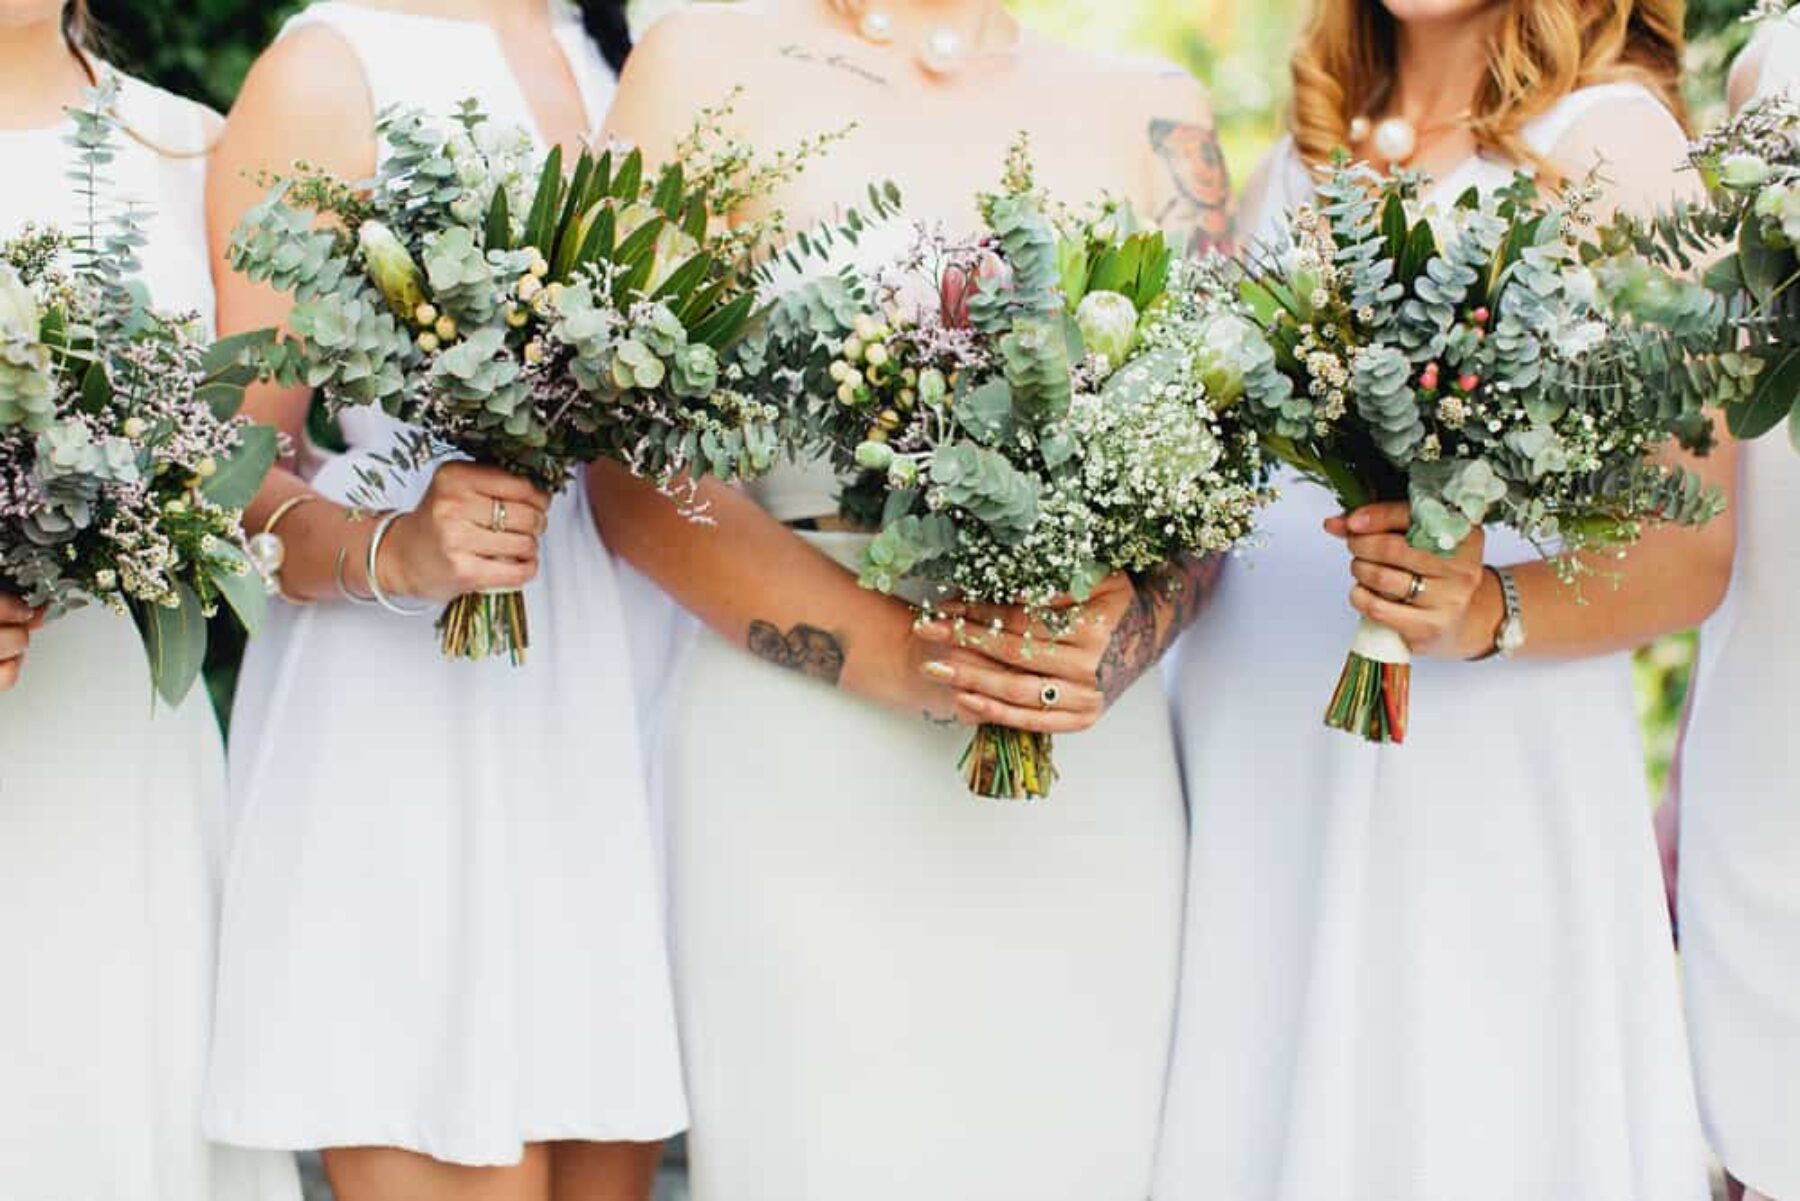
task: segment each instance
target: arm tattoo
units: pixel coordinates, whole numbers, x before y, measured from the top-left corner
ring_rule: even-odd
[[[1133,579],[1133,597],[1103,653],[1096,672],[1096,681],[1109,707],[1165,653],[1182,631],[1196,619],[1213,595],[1225,561],[1222,555],[1211,554],[1202,556],[1185,556]]]
[[[1158,225],[1188,235],[1190,254],[1200,254],[1210,249],[1231,250],[1234,236],[1229,173],[1213,125],[1155,118],[1149,124],[1149,137],[1152,147],[1168,174],[1175,195],[1157,216]]]
[[[825,66],[851,75],[865,82],[884,87],[889,86],[889,80],[884,76],[856,63],[841,53],[824,55],[798,44],[785,44],[780,49],[780,55],[794,61]]]
[[[774,664],[832,685],[838,684],[845,662],[845,650],[840,640],[829,632],[801,623],[784,635],[774,624],[758,620],[750,624],[746,648],[754,655]]]

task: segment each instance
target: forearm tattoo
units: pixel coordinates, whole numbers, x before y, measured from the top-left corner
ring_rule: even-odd
[[[1229,250],[1235,242],[1229,173],[1213,125],[1153,118],[1148,128],[1151,146],[1167,171],[1174,195],[1156,218],[1161,228],[1187,236],[1189,253],[1197,255],[1212,249]]]
[[[847,657],[842,642],[831,633],[808,624],[798,624],[784,635],[774,624],[758,620],[750,624],[746,648],[754,655],[776,665],[835,686],[839,682]]]
[[[785,44],[779,50],[783,57],[793,61],[824,66],[853,76],[867,83],[883,87],[890,86],[888,78],[856,63],[840,53],[824,54],[797,44]]]
[[[1195,620],[1212,597],[1225,562],[1222,555],[1186,556],[1133,579],[1131,603],[1115,628],[1096,670],[1096,681],[1108,705],[1115,703],[1168,649],[1183,630]]]

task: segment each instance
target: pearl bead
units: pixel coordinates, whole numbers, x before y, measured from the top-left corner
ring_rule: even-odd
[[[871,9],[863,14],[858,25],[858,30],[861,37],[874,44],[884,45],[892,41],[894,34],[893,18],[887,12]]]
[[[249,559],[271,593],[275,590],[277,577],[285,561],[285,544],[279,535],[263,532],[255,535],[248,540],[246,547]]]
[[[932,31],[919,51],[919,63],[930,73],[941,76],[954,73],[961,68],[966,57],[966,50],[963,38],[953,29],[942,28]]]
[[[1417,135],[1411,122],[1401,117],[1389,117],[1375,125],[1372,136],[1372,147],[1376,155],[1384,162],[1390,164],[1403,163],[1411,159],[1417,148]]]
[[[1351,145],[1361,145],[1369,138],[1371,126],[1367,116],[1356,116],[1350,123],[1348,131],[1348,137]]]

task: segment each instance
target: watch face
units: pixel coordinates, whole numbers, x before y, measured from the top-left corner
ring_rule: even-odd
[[[1510,656],[1523,646],[1525,639],[1525,630],[1522,621],[1516,617],[1505,619],[1499,630],[1496,641],[1496,648],[1502,656]]]

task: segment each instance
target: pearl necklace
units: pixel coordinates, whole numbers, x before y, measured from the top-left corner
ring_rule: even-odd
[[[956,75],[974,56],[970,42],[957,30],[949,26],[939,26],[932,29],[915,51],[915,61],[927,74],[940,79]],[[896,25],[892,15],[879,7],[863,7],[856,19],[856,29],[859,37],[873,45],[884,46],[892,43],[896,35]],[[973,42],[977,47],[986,33],[991,13],[989,9],[984,13]],[[842,0],[834,0],[834,7],[849,15],[851,10]],[[1012,45],[997,53],[1010,54],[1016,51],[1019,43],[1016,38]]]
[[[1471,115],[1465,112],[1449,120],[1421,129],[1408,119],[1398,115],[1385,118],[1372,124],[1368,115],[1358,116],[1351,121],[1348,134],[1351,145],[1368,144],[1376,157],[1387,166],[1403,165],[1412,159],[1419,150],[1422,138],[1435,136],[1470,123]]]

